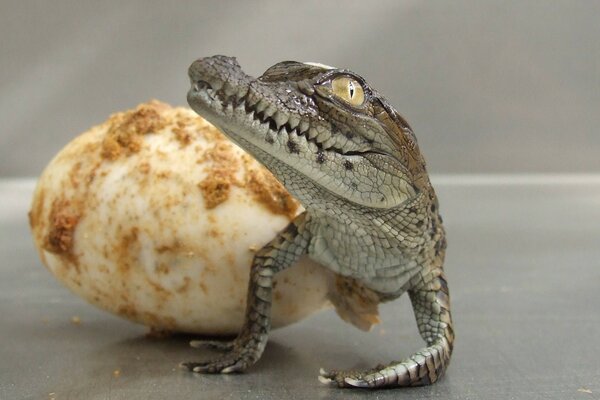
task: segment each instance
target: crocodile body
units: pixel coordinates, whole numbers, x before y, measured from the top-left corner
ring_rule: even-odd
[[[233,57],[215,56],[196,60],[189,69],[192,86],[188,94],[188,102],[194,110],[219,128],[232,140],[266,166],[302,204],[306,210],[288,225],[278,236],[256,253],[251,270],[245,321],[241,333],[232,343],[207,343],[226,352],[220,358],[207,362],[190,362],[183,365],[198,373],[226,373],[243,371],[260,358],[269,336],[273,275],[291,265],[304,254],[342,276],[354,279],[376,294],[380,301],[387,301],[409,292],[419,330],[427,346],[406,359],[378,366],[368,371],[322,371],[319,380],[342,387],[412,386],[433,383],[441,377],[449,364],[454,340],[447,283],[443,271],[443,264],[446,242],[436,196],[428,177],[424,161],[411,128],[384,98],[355,73],[318,64],[291,62],[277,63],[257,79],[246,75]]]

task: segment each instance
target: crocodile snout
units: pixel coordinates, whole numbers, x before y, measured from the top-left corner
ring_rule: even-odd
[[[226,81],[233,85],[238,85],[250,78],[242,70],[235,57],[231,57],[220,55],[215,56],[201,58],[193,62],[189,68],[188,73],[191,83],[195,89],[200,90],[208,88],[216,91],[221,89]]]

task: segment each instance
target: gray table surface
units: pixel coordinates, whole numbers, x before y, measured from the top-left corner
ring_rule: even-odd
[[[449,248],[446,266],[451,291],[457,338],[452,365],[443,380],[430,387],[399,390],[363,391],[338,390],[322,386],[316,378],[319,367],[362,367],[406,355],[422,346],[407,297],[382,307],[383,323],[367,335],[342,322],[332,311],[325,311],[295,325],[274,332],[262,360],[246,374],[231,376],[196,376],[177,369],[179,361],[210,356],[209,351],[190,349],[184,337],[159,340],[146,338],[144,328],[94,308],[64,288],[42,266],[33,247],[26,218],[34,181],[0,180],[0,399],[279,399],[352,398],[463,399],[600,399],[600,176],[493,177],[434,177],[449,235]],[[73,315],[82,319],[78,325],[71,321]]]

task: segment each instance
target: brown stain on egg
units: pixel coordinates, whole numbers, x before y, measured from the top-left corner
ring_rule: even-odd
[[[201,282],[200,281],[199,286],[201,290],[204,294],[208,294],[208,289],[207,285],[203,282]]]
[[[155,100],[139,105],[136,109],[118,113],[112,115],[106,123],[108,124],[108,130],[102,146],[102,157],[110,160],[114,160],[122,154],[128,155],[139,152],[142,146],[143,142],[142,136],[151,133],[156,133],[161,130],[167,125],[167,121],[163,118],[162,114],[165,110],[172,109],[169,105]]]
[[[118,271],[122,274],[126,274],[130,269],[138,264],[138,257],[140,250],[140,245],[138,236],[139,234],[139,227],[133,227],[121,234],[120,238],[113,247],[112,252],[115,255],[114,258],[117,262]],[[106,254],[107,258],[113,258],[107,255]]]
[[[270,172],[263,167],[258,165],[251,167],[248,161],[249,156],[243,156],[247,159],[244,164],[246,168],[246,179],[245,186],[259,203],[263,205],[273,213],[287,216],[290,220],[294,218],[298,211],[300,204]]]
[[[50,252],[57,254],[70,254],[73,247],[73,239],[74,231],[81,216],[76,211],[69,200],[57,199],[53,202],[49,216],[49,230],[45,242],[44,248]]]
[[[182,147],[186,147],[192,142],[193,138],[192,133],[188,130],[185,121],[176,121],[176,125],[173,129],[173,133],[175,136],[176,140],[180,143]]]
[[[170,297],[172,293],[158,282],[155,281],[146,276],[145,279],[146,282],[153,291],[156,296],[162,300],[159,303],[159,305],[167,301],[169,297]]]
[[[228,199],[231,191],[231,177],[222,171],[216,171],[209,175],[202,181],[198,185],[205,201],[205,205],[207,209],[213,209]]]
[[[229,198],[232,186],[239,186],[240,184],[236,176],[240,165],[240,159],[237,153],[235,152],[231,143],[221,136],[221,139],[208,149],[204,153],[198,160],[201,163],[206,164],[205,170],[206,176],[198,185],[204,199],[205,203],[207,209],[212,209],[223,203]]]
[[[82,162],[78,161],[71,169],[69,172],[69,181],[71,185],[74,189],[78,188],[81,181],[80,171],[82,166]]]
[[[180,144],[182,148],[186,147],[194,142],[200,136],[206,137],[208,131],[212,131],[212,126],[208,122],[194,114],[190,115],[190,113],[183,109],[180,108],[176,109],[172,116],[173,117],[167,116],[169,123],[172,124],[172,132],[176,139]]]
[[[102,143],[102,149],[101,154],[104,159],[114,160],[123,154],[128,155],[140,152],[143,142],[143,135],[158,134],[166,128],[170,127],[169,131],[173,134],[176,140],[180,143],[182,148],[191,144],[198,136],[219,140],[225,139],[214,134],[215,129],[205,120],[197,116],[191,116],[187,110],[172,107],[168,104],[156,100],[152,100],[138,105],[135,109],[113,114],[104,124],[107,132]]]
[[[62,152],[57,155],[55,162],[69,164],[70,168],[61,178],[51,175],[45,179],[58,181],[57,188],[52,191],[50,185],[42,183],[45,177],[41,177],[29,214],[29,220],[31,228],[37,236],[38,244],[41,248],[60,257],[65,267],[72,267],[80,274],[80,266],[75,251],[75,232],[84,217],[84,209],[95,207],[96,202],[90,199],[89,192],[98,170],[101,165],[101,161],[92,161],[97,159],[99,148],[98,143],[87,143],[81,138],[77,138]],[[76,274],[71,277],[75,286],[81,286]],[[54,273],[61,274],[66,273],[66,269],[57,269]],[[44,253],[40,252],[43,263],[48,266]]]
[[[204,198],[207,209],[212,209],[227,201],[234,186],[246,189],[256,201],[275,214],[287,216],[290,220],[294,218],[298,212],[300,204],[270,172],[247,154],[240,155],[234,148],[233,144],[226,139],[216,128],[212,127],[212,130],[219,134],[214,136],[216,143],[210,148],[196,162],[200,164],[208,164],[205,168],[206,176],[198,185]],[[241,181],[238,177],[241,164],[244,168],[244,177]]]
[[[191,282],[191,278],[187,276],[186,275],[183,279],[183,282],[181,286],[176,289],[176,292],[180,294],[186,293],[189,290]]]
[[[138,164],[138,171],[143,174],[147,174],[150,172],[151,168],[150,163],[147,161],[143,161]]]

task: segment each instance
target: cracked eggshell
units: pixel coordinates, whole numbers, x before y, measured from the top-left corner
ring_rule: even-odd
[[[300,206],[266,170],[204,120],[186,108],[175,108],[153,101],[126,112],[114,114],[104,123],[94,127],[73,140],[52,160],[39,179],[29,215],[34,239],[42,261],[55,276],[73,291],[91,303],[115,314],[158,330],[220,335],[237,333],[243,321],[250,266],[254,253],[270,240],[301,211]],[[323,267],[303,257],[296,265],[275,276],[273,327],[279,327],[295,322],[324,307],[332,275]]]

